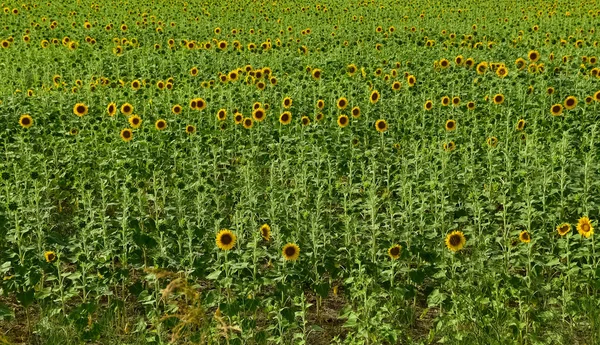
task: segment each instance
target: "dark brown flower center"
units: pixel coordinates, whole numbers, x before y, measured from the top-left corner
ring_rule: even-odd
[[[225,245],[229,245],[232,241],[233,240],[231,235],[227,234],[223,234],[220,239],[221,243]]]
[[[343,118],[340,118],[340,122],[343,126],[347,121],[347,119],[345,117],[341,117]]]
[[[386,125],[386,123],[382,121],[378,122],[378,128],[381,129],[385,129]]]
[[[29,125],[30,123],[30,119],[27,117],[26,117],[22,119],[22,124],[25,125]]]
[[[292,246],[290,246],[285,249],[285,253],[287,257],[291,257],[295,255],[296,251],[296,249]]]
[[[567,104],[569,106],[573,106],[574,104],[574,99],[567,99],[566,105]]]
[[[131,107],[129,106],[125,106],[123,109],[125,113],[127,113],[131,111]]]
[[[283,114],[281,118],[283,122],[287,122],[289,120],[289,116],[287,114]]]
[[[455,234],[450,237],[449,242],[451,246],[457,246],[461,243],[461,239],[460,235]]]
[[[391,247],[390,254],[393,256],[398,256],[400,252],[400,248],[398,247],[393,247],[392,249]]]
[[[130,138],[131,134],[132,133],[128,131],[124,131],[123,133],[123,137],[127,139]]]
[[[85,111],[85,107],[81,105],[79,105],[76,110],[77,110],[78,113],[83,114]]]

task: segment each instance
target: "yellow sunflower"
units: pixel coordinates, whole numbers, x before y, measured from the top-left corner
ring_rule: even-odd
[[[166,129],[167,125],[167,122],[163,119],[158,119],[155,124],[155,128],[158,130],[162,130]]]
[[[231,231],[226,229],[222,229],[216,236],[215,242],[216,242],[217,247],[221,249],[222,250],[230,250],[235,246],[236,240],[237,239],[235,234]]]
[[[519,237],[520,241],[524,243],[530,243],[531,241],[531,237],[530,233],[526,230],[524,230],[520,232]]]
[[[186,128],[186,133],[192,135],[190,134],[194,134],[196,131],[196,127],[192,125],[187,125]]]
[[[114,103],[110,103],[109,105],[108,103],[107,109],[108,115],[111,116],[111,117],[115,115],[117,111],[117,105]]]
[[[128,116],[131,115],[134,109],[134,108],[131,104],[127,103],[126,103],[121,106],[121,113]]]
[[[522,131],[525,127],[526,121],[524,119],[520,119],[517,123],[516,129],[519,131]]]
[[[19,120],[19,124],[24,128],[28,128],[32,126],[33,124],[33,120],[31,116],[27,114],[25,114],[21,116]]]
[[[340,115],[337,120],[337,122],[338,126],[342,128],[346,127],[349,123],[349,119],[347,115]]]
[[[318,100],[316,104],[317,108],[321,110],[323,109],[325,104],[324,101],[325,100]]]
[[[133,115],[129,117],[128,121],[133,128],[138,128],[141,126],[142,120],[138,115]]]
[[[282,113],[279,118],[279,122],[284,125],[288,125],[291,121],[292,120],[292,116],[291,112],[287,111],[286,111]]]
[[[252,112],[253,119],[259,122],[263,121],[266,117],[266,113],[264,109],[259,107]]]
[[[569,233],[571,229],[571,225],[568,223],[563,223],[559,225],[558,225],[556,229],[560,236],[564,236],[568,233]]]
[[[44,255],[46,262],[50,263],[55,261],[57,258],[56,253],[53,251],[46,251],[45,250]]]
[[[370,99],[369,97],[371,103],[374,104],[378,102],[380,98],[380,94],[377,90],[373,90],[370,95]]]
[[[466,239],[463,232],[459,231],[453,231],[446,236],[445,243],[448,249],[454,252],[456,252],[462,249],[466,243]]]
[[[268,224],[263,224],[260,228],[260,232],[263,239],[267,241],[271,240],[270,239],[271,228],[270,227]]]
[[[388,249],[388,254],[392,260],[397,260],[400,256],[402,247],[398,244],[395,244]]]
[[[120,133],[120,137],[126,142],[128,142],[132,140],[133,138],[133,134],[131,129],[127,128],[125,129],[123,129]]]
[[[452,152],[456,147],[455,143],[453,141],[449,141],[451,142],[445,143],[443,145],[444,151],[448,152]]]
[[[594,229],[592,224],[589,218],[587,217],[583,217],[579,219],[577,226],[577,230],[580,235],[584,237],[589,238],[594,233]]]
[[[388,125],[386,121],[387,120],[380,119],[376,121],[375,126],[376,130],[381,133],[382,133],[388,130]]]
[[[553,116],[559,116],[562,114],[563,110],[563,106],[560,104],[556,104],[551,107],[551,112]]]
[[[248,129],[252,128],[254,123],[253,119],[248,117],[243,119],[243,124],[244,128]]]
[[[287,109],[289,109],[292,105],[292,99],[289,97],[285,97],[283,101],[282,102],[282,106]]]
[[[424,109],[428,111],[431,110],[432,110],[433,106],[433,102],[431,100],[427,100],[424,104]]]
[[[302,116],[301,121],[302,125],[305,126],[309,125],[310,124],[310,120],[309,117],[305,116]]]
[[[344,97],[340,97],[337,101],[336,105],[338,109],[344,109],[346,108],[348,104],[348,100]]]
[[[493,99],[494,104],[502,104],[504,102],[505,98],[503,94],[496,94]]]
[[[528,57],[531,62],[536,62],[538,61],[540,57],[540,53],[538,51],[532,50],[528,53]]]
[[[177,115],[181,114],[182,110],[182,106],[178,104],[177,104],[173,106],[171,110],[172,110],[173,114]]]
[[[88,112],[88,106],[83,103],[77,103],[73,108],[73,113],[78,116],[81,117],[87,114]]]
[[[564,106],[567,110],[571,110],[575,108],[577,105],[577,98],[573,96],[569,96],[565,99],[564,104]]]
[[[454,131],[456,128],[456,121],[452,119],[450,119],[446,121],[445,127],[446,131]]]
[[[283,247],[282,252],[282,254],[285,260],[288,261],[295,261],[299,258],[300,250],[299,246],[293,243],[288,243]]]
[[[496,147],[498,143],[498,139],[495,137],[489,137],[486,142],[489,147]]]

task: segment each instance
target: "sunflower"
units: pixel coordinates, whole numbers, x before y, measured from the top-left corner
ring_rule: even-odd
[[[315,80],[319,80],[320,79],[322,75],[322,71],[319,69],[316,68],[312,70],[312,76]]]
[[[489,147],[496,147],[498,143],[498,139],[495,137],[489,137],[486,142]]]
[[[455,143],[453,141],[449,141],[451,142],[445,143],[443,145],[444,151],[448,152],[452,152],[456,147]]]
[[[351,113],[354,118],[359,118],[361,114],[361,111],[359,106],[356,106],[352,108]]]
[[[561,115],[563,110],[563,106],[560,104],[556,104],[551,107],[551,112],[553,116],[559,116]]]
[[[132,105],[128,103],[126,103],[121,106],[121,113],[128,116],[132,114],[133,110],[134,109]]]
[[[190,135],[195,133],[196,131],[196,127],[192,125],[187,125],[185,130],[187,134],[191,134]]]
[[[181,114],[182,110],[182,106],[178,104],[175,105],[171,108],[173,109],[171,109],[174,114],[177,115]]]
[[[392,89],[393,91],[397,91],[401,89],[401,85],[403,85],[398,81],[394,81],[392,84]]]
[[[454,98],[453,96],[452,102],[453,106],[457,106],[460,105],[460,97],[456,96]]]
[[[466,243],[466,239],[462,231],[453,231],[446,236],[445,243],[448,249],[454,252],[456,252],[462,249]]]
[[[458,55],[460,56],[455,57],[455,63],[457,66],[461,66],[464,62],[464,57],[462,55]]]
[[[50,263],[55,261],[57,257],[55,252],[53,251],[46,251],[45,250],[44,255],[46,262]]]
[[[502,104],[504,102],[505,98],[503,94],[496,94],[493,98],[494,105],[495,104]]]
[[[128,121],[133,128],[138,128],[141,126],[142,120],[138,115],[133,115],[129,117]]]
[[[560,236],[564,236],[568,233],[569,233],[571,229],[571,225],[568,223],[563,223],[559,225],[558,225],[556,229]]]
[[[297,260],[299,256],[300,250],[299,246],[293,243],[288,243],[283,247],[282,252],[282,254],[285,260],[288,261],[295,261]]]
[[[427,100],[424,104],[424,109],[429,111],[430,110],[433,108],[433,102],[431,100]]]
[[[573,96],[568,96],[565,100],[564,102],[564,106],[567,110],[571,110],[575,108],[577,104],[577,98]]]
[[[412,75],[409,75],[407,78],[407,82],[411,88],[413,86],[416,84],[416,77]]]
[[[520,241],[524,243],[530,243],[531,241],[531,237],[530,233],[526,230],[524,230],[520,232],[519,237]]]
[[[139,90],[141,86],[141,84],[139,80],[135,80],[131,82],[131,87],[135,90]]]
[[[235,124],[241,124],[243,120],[243,115],[241,113],[237,112],[234,115],[234,120]]]
[[[216,242],[217,247],[223,250],[231,250],[235,245],[236,239],[237,239],[235,234],[231,231],[226,229],[222,229],[216,236],[215,242]]]
[[[301,121],[302,125],[306,126],[310,124],[310,119],[306,116],[302,116]]]
[[[197,67],[193,67],[189,70],[191,71],[189,72],[191,76],[197,76],[199,71]]]
[[[164,119],[160,119],[156,121],[155,126],[157,130],[164,130],[167,126],[167,124],[165,120]]]
[[[388,125],[386,121],[382,119],[380,119],[376,121],[375,126],[376,130],[381,133],[382,133],[388,130]]]
[[[284,125],[288,125],[291,121],[292,120],[292,116],[291,112],[287,111],[286,111],[282,113],[279,118],[279,122]]]
[[[501,78],[503,78],[507,76],[508,74],[508,68],[504,66],[500,66],[496,71],[497,76]]]
[[[596,101],[600,102],[600,91],[596,91],[598,92],[595,92],[593,97],[595,101]]]
[[[487,62],[481,62],[477,65],[476,69],[477,73],[481,75],[483,75],[487,70],[488,66]]]
[[[25,114],[21,116],[19,120],[19,124],[24,128],[28,128],[32,126],[33,124],[33,120],[31,116],[27,114]]]
[[[338,126],[342,128],[346,127],[349,123],[349,119],[347,115],[340,115],[337,120],[337,122]]]
[[[520,119],[517,123],[516,129],[519,131],[522,131],[524,129],[526,122],[524,119]]]
[[[201,111],[202,110],[206,108],[207,104],[205,100],[201,98],[196,98],[195,101],[196,101],[196,105],[195,110]]]
[[[588,217],[583,217],[579,219],[577,226],[577,230],[580,235],[584,237],[589,238],[594,233],[594,229]]]
[[[323,109],[325,104],[324,101],[325,100],[318,100],[316,104],[317,108],[321,110]]]
[[[111,117],[115,115],[117,111],[117,107],[115,103],[110,103],[107,107],[107,111],[109,116],[111,116]]]
[[[243,119],[243,124],[244,128],[248,129],[252,128],[254,123],[253,119],[248,117]]]
[[[518,58],[517,60],[516,58],[515,64],[517,68],[517,69],[522,70],[526,68],[527,67],[527,63],[526,62],[523,58]]]
[[[398,244],[395,244],[388,249],[388,254],[392,260],[397,260],[400,256],[401,251],[402,247]]]
[[[261,235],[264,240],[269,241],[270,239],[271,229],[269,225],[265,223],[260,227],[260,231]]]
[[[538,51],[532,50],[528,53],[528,57],[531,62],[536,62],[538,61],[540,57],[540,53]]]
[[[347,71],[348,75],[352,76],[356,73],[358,69],[356,65],[355,64],[351,64],[347,66]]]
[[[156,84],[157,88],[160,90],[164,90],[165,86],[165,82],[161,80],[159,80]]]
[[[348,100],[344,97],[340,97],[337,101],[336,105],[338,109],[344,109],[346,108],[348,104]]]
[[[473,101],[469,101],[467,104],[467,109],[470,110],[474,110],[476,106],[475,102]]]
[[[126,142],[128,142],[132,140],[133,138],[133,134],[131,129],[127,128],[125,129],[123,129],[120,133],[120,137]]]
[[[441,104],[444,106],[448,106],[450,103],[450,98],[447,96],[443,96],[441,99]]]
[[[219,121],[224,121],[226,119],[227,113],[225,109],[219,109],[216,116]]]
[[[71,131],[70,129],[69,134],[74,136],[78,134],[79,132],[77,128],[71,128]]]
[[[292,99],[289,97],[285,97],[283,101],[282,102],[282,106],[287,109],[289,109],[292,105]]]
[[[446,121],[445,127],[446,131],[454,131],[456,128],[456,121],[452,119],[450,119]]]
[[[448,60],[444,58],[439,61],[439,66],[445,69],[446,68],[450,66],[450,64]]]
[[[88,112],[88,108],[85,104],[81,103],[77,103],[73,108],[73,113],[78,116],[81,117],[87,114]]]
[[[319,122],[323,120],[324,116],[324,114],[322,113],[317,113],[317,115],[315,117],[315,121]]]

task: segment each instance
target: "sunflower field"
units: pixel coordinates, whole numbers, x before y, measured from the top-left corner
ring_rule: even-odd
[[[284,0],[264,1],[128,0],[6,1],[0,7],[0,344],[600,344],[600,249],[595,248],[600,210],[600,34],[600,7],[595,0],[515,2],[509,1]]]

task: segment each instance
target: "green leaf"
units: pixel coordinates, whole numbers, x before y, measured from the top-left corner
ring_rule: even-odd
[[[210,280],[214,280],[218,279],[218,278],[220,275],[222,271],[220,270],[216,270],[218,271],[215,271],[207,276],[206,278]]]

